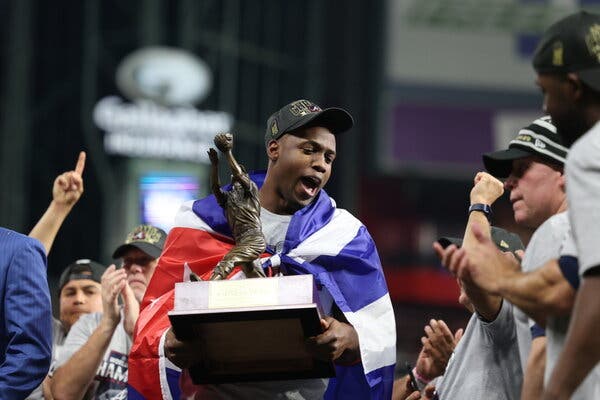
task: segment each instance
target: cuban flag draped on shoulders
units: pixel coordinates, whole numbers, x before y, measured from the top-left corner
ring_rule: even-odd
[[[295,213],[291,219],[281,253],[273,255],[285,275],[312,274],[317,282],[328,290],[339,308],[357,332],[360,344],[361,362],[351,366],[336,366],[336,377],[330,380],[324,399],[391,399],[396,353],[395,344],[396,340],[395,319],[386,283],[375,244],[364,225],[345,210],[336,208],[335,203],[322,189],[313,202]],[[157,267],[145,295],[136,327],[134,343],[129,358],[128,382],[130,399],[177,399],[181,397],[180,380],[181,370],[169,361],[163,351],[165,335],[170,325],[167,313],[173,308],[175,283],[189,280],[190,271],[206,277],[234,244],[229,227],[222,210],[212,195],[203,199],[183,204],[176,218],[176,227],[170,231]],[[260,188],[264,179],[264,173],[255,173],[250,176]]]

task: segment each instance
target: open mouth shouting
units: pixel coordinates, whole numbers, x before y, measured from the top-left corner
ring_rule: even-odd
[[[320,178],[313,176],[305,176],[300,178],[300,182],[304,193],[304,197],[311,198],[315,196],[318,192],[321,186],[322,181]]]

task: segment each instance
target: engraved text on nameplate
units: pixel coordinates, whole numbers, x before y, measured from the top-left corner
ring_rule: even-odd
[[[278,282],[270,279],[249,279],[245,280],[225,281],[214,281],[209,283],[208,306],[209,309],[229,308],[242,306],[246,307],[278,305],[278,296],[279,288]]]

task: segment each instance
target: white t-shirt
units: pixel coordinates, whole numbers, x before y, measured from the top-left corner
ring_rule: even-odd
[[[461,399],[513,400],[519,399],[523,376],[517,349],[515,323],[513,313],[514,306],[503,300],[501,308],[494,321],[484,322],[474,313],[468,323],[463,336],[449,361],[444,375],[438,379],[436,385],[440,399],[446,400]]]
[[[546,353],[546,367],[544,379],[545,384],[547,384],[560,355],[564,347],[567,332],[570,321],[570,316],[548,316],[546,323],[546,336],[547,340]],[[575,400],[600,399],[600,366],[597,365],[580,385],[570,398]],[[562,242],[561,247],[560,256],[568,256],[577,258],[577,250],[574,238],[571,229],[568,229]]]
[[[568,155],[565,167],[567,196],[570,210],[570,220],[578,253],[579,267],[579,272],[581,276],[589,269],[600,265],[600,248],[599,244],[600,232],[600,121],[573,145]]]
[[[268,247],[274,248],[276,254],[281,252],[287,231],[292,215],[281,215],[273,213],[264,208],[261,207],[261,222],[263,234]]]
[[[559,257],[561,249],[561,244],[564,240],[569,230],[569,225],[568,212],[562,212],[552,216],[539,226],[533,234],[527,247],[521,265],[523,272],[530,272],[540,267],[549,261]],[[514,313],[517,330],[517,334],[522,370],[525,371],[527,361],[531,347],[531,333],[530,329],[534,322],[521,310],[515,307]]]

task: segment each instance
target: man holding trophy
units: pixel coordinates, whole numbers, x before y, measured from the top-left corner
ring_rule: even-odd
[[[336,136],[352,128],[353,119],[345,110],[338,108],[323,109],[308,100],[297,100],[283,107],[268,119],[265,140],[268,163],[267,173],[247,174],[258,189],[260,223],[267,253],[250,267],[224,265],[222,260],[241,244],[232,227],[232,216],[222,209],[228,191],[213,187],[215,195],[183,205],[176,219],[176,227],[170,232],[153,279],[146,293],[136,331],[136,337],[129,360],[129,397],[135,399],[174,398],[220,399],[225,398],[337,399],[362,398],[381,399],[390,398],[393,380],[396,337],[394,315],[376,247],[364,225],[345,210],[337,208],[334,201],[322,189],[329,179],[336,154]],[[301,275],[312,274],[320,292],[325,314],[320,321],[322,333],[306,338],[306,348],[314,358],[334,363],[336,377],[307,379],[275,380],[266,375],[264,381],[217,384],[193,385],[187,370],[202,361],[202,348],[211,344],[177,340],[166,313],[173,309],[173,287],[176,282],[188,281],[199,276],[205,279],[236,279],[253,276]],[[252,347],[252,339],[239,332],[239,340]],[[236,167],[228,153],[229,167]],[[219,149],[225,152],[232,150],[230,145]],[[237,189],[248,186],[239,181]],[[236,187],[235,177],[229,193]],[[213,152],[210,160],[215,164]]]

